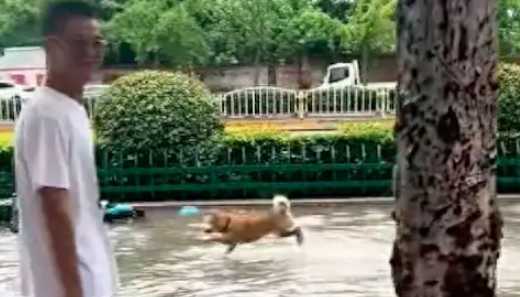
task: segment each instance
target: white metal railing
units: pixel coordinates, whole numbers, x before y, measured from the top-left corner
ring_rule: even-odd
[[[224,94],[220,96],[220,105],[222,114],[224,118],[261,118],[284,117],[291,117],[298,112],[299,96],[298,92],[294,90],[276,87],[263,87],[251,87],[235,90]]]
[[[294,117],[305,118],[345,118],[368,117],[380,117],[393,116],[395,112],[395,90],[391,88],[384,88],[370,89],[359,86],[353,86],[337,88],[317,88],[304,91],[268,86],[259,86],[239,89],[226,93],[218,95],[222,116],[226,119],[271,118],[290,118]],[[23,105],[21,99],[12,98],[6,99],[0,99],[0,121],[6,123],[15,121]],[[92,117],[97,99],[107,87],[91,88],[85,92],[85,104],[88,114]]]
[[[307,117],[372,117],[376,116],[383,117],[395,114],[395,88],[383,88],[371,89],[359,86],[349,86],[338,88],[317,88],[303,91],[299,91],[276,87],[250,87],[236,90],[221,95],[221,110],[224,118],[235,119],[260,118]]]

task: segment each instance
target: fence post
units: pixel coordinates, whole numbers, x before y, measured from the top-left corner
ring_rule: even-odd
[[[381,104],[381,117],[384,118],[386,117],[386,111],[388,95],[388,90],[385,90],[384,89],[382,98],[380,102]]]
[[[298,109],[298,116],[301,120],[302,119],[305,117],[304,110],[304,104],[305,92],[303,91],[298,90],[296,99],[297,97]]]

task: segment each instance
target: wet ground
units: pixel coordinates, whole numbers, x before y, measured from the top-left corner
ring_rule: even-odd
[[[118,260],[122,285],[120,297],[261,297],[309,297],[314,296],[385,297],[394,296],[390,280],[388,260],[394,228],[389,218],[389,207],[373,205],[347,205],[342,207],[332,206],[294,208],[306,233],[307,241],[302,248],[298,248],[293,238],[281,240],[267,239],[257,243],[238,247],[230,256],[223,256],[224,247],[217,244],[201,243],[192,239],[190,234],[195,230],[189,225],[195,222],[192,218],[178,217],[172,210],[158,210],[150,212],[147,221],[115,226],[110,229]],[[504,245],[499,267],[499,295],[505,297],[520,296],[520,204],[505,204],[503,210],[506,224]],[[15,237],[4,230],[0,232],[0,297],[17,297],[17,257]]]

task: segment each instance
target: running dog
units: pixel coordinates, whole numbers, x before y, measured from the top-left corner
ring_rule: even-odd
[[[239,244],[255,242],[271,233],[280,238],[295,236],[299,246],[303,243],[304,239],[303,233],[301,229],[296,223],[291,212],[291,205],[288,198],[277,194],[273,199],[272,210],[265,213],[242,213],[235,212],[215,210],[207,212],[203,216],[203,221],[205,226],[204,232],[210,234],[208,241],[219,242],[228,246],[226,254],[231,253]]]

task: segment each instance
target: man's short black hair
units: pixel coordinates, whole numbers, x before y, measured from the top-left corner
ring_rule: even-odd
[[[54,1],[47,5],[44,11],[43,17],[42,30],[43,36],[53,35],[60,32],[61,29],[70,18],[98,18],[98,12],[94,5],[82,0],[63,0],[61,1]]]

